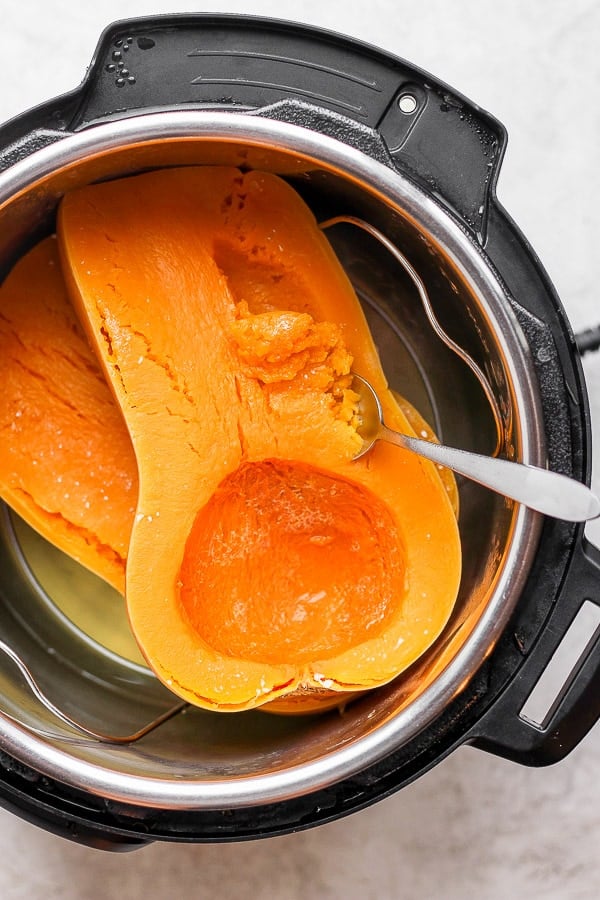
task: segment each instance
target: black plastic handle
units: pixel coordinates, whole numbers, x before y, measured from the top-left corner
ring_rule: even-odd
[[[537,726],[522,715],[522,709],[586,600],[600,606],[600,550],[583,538],[577,545],[569,572],[549,619],[516,677],[472,730],[468,740],[477,747],[520,763],[533,766],[549,765],[566,757],[584,737],[600,717],[600,626],[593,632],[585,650],[566,681],[542,724]]]
[[[496,120],[436,79],[405,62],[359,42],[322,30],[265,18],[208,14],[155,17],[117,22],[103,33],[83,87],[80,106],[71,127],[83,128],[104,119],[131,115],[144,111],[188,107],[255,110],[289,100],[298,100],[343,116],[376,130],[388,148],[390,161],[442,199],[474,232],[484,232],[487,208],[501,161],[506,138],[504,129]]]
[[[95,799],[90,795],[78,794],[69,799],[61,795],[70,790],[64,786],[57,785],[1,751],[0,756],[0,805],[8,811],[28,822],[60,837],[95,849],[116,852],[127,852],[142,848],[152,843],[152,838],[120,827],[113,821],[100,799],[97,810],[92,805]]]

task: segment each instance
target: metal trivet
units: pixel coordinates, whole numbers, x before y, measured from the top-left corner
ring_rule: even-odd
[[[423,281],[414,267],[404,254],[383,233],[367,222],[354,216],[340,215],[319,223],[319,227],[323,230],[339,224],[349,224],[360,228],[378,241],[400,264],[412,281],[416,288],[429,324],[434,332],[442,342],[466,364],[476,378],[485,395],[494,419],[496,431],[496,445],[491,456],[497,456],[501,447],[503,435],[502,417],[492,389],[483,372],[476,362],[443,329],[435,314],[427,291]]]

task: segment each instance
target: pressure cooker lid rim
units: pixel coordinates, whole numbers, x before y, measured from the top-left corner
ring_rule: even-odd
[[[45,178],[86,158],[142,143],[186,139],[240,142],[300,156],[352,179],[416,224],[449,257],[479,300],[484,313],[494,325],[493,333],[507,367],[516,413],[515,437],[521,460],[536,465],[543,464],[544,440],[538,394],[527,345],[502,288],[480,247],[432,196],[390,168],[347,144],[306,128],[245,113],[211,111],[153,113],[100,124],[67,137],[30,155],[0,175],[0,207],[40,184]],[[542,517],[522,507],[514,512],[507,560],[495,583],[492,597],[468,639],[443,672],[407,708],[351,743],[312,761],[265,774],[210,780],[177,778],[172,780],[128,774],[75,757],[2,714],[4,749],[34,769],[70,785],[118,801],[159,808],[184,809],[231,808],[263,804],[305,794],[343,779],[373,764],[430,725],[478,667],[498,639],[519,596],[536,549]]]

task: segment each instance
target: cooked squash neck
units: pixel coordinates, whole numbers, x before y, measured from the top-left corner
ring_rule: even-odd
[[[370,638],[376,637],[391,615],[399,609],[405,590],[405,560],[398,528],[387,505],[364,486],[301,462],[273,459],[244,464],[225,478],[196,519],[186,546],[179,579],[181,608],[191,626],[213,650],[227,655],[272,664],[301,664],[314,659],[332,657]]]

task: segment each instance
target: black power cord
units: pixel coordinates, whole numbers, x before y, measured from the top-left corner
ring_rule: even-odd
[[[600,347],[600,324],[592,328],[587,329],[575,335],[575,340],[579,353],[582,356],[589,352],[597,351]]]

